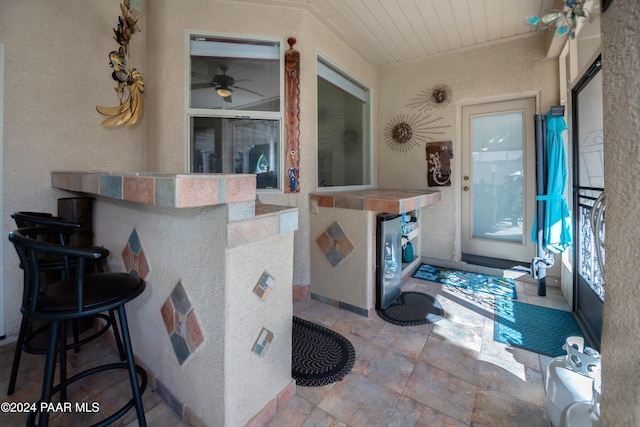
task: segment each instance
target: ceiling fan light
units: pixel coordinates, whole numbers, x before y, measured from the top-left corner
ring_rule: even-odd
[[[563,25],[561,25],[556,28],[556,34],[561,36],[567,34],[569,30],[569,26],[565,24]]]
[[[550,24],[555,21],[559,20],[560,18],[564,16],[564,12],[551,12],[553,13],[548,13],[544,15],[541,19],[542,23],[546,25]]]
[[[216,89],[217,94],[222,97],[227,97],[231,95],[232,94],[232,90],[230,88],[222,87],[221,87]]]
[[[586,12],[585,11],[580,5],[576,6],[572,9],[574,15],[582,17],[584,17],[586,16]]]
[[[538,24],[540,21],[540,20],[539,16],[535,15],[534,15],[527,17],[525,21],[526,23],[526,24],[534,26]]]

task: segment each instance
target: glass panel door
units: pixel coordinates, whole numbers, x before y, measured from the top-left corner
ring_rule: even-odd
[[[509,112],[472,117],[472,186],[475,190],[472,200],[472,237],[500,241],[519,242],[523,240],[523,163],[523,117],[521,112]]]
[[[529,262],[534,255],[534,246],[530,241],[532,199],[535,203],[535,190],[531,184],[536,180],[533,165],[533,118],[535,102],[534,98],[463,107],[464,170],[463,175],[463,253],[501,259]]]

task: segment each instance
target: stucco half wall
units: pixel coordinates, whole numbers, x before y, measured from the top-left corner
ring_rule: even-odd
[[[234,247],[227,246],[228,211],[226,206],[183,209],[142,205],[113,200],[98,199],[94,207],[95,239],[113,252],[110,264],[114,271],[126,270],[121,254],[134,228],[149,265],[146,290],[141,296],[127,305],[127,309],[134,351],[139,359],[153,372],[159,382],[197,418],[206,425],[244,425],[291,383],[291,344],[293,231],[286,232]],[[205,340],[181,365],[176,356],[161,314],[161,308],[179,281],[197,315]],[[276,285],[265,302],[252,292],[265,270],[275,279]],[[268,350],[262,357],[251,351],[263,327],[272,332],[274,337]]]

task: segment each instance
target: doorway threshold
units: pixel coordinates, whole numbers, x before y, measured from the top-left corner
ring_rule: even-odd
[[[526,262],[495,258],[476,255],[472,254],[462,253],[462,261],[468,264],[477,265],[485,267],[497,268],[505,270],[514,270],[526,272],[529,272],[531,266],[530,262]]]

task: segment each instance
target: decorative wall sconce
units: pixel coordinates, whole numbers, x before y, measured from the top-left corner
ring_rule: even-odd
[[[101,122],[102,126],[132,126],[138,121],[143,109],[142,95],[144,91],[144,82],[141,74],[134,68],[128,68],[127,63],[130,59],[129,48],[129,43],[132,35],[139,30],[138,23],[139,19],[130,6],[130,0],[125,0],[120,6],[121,14],[117,28],[113,29],[115,34],[114,38],[120,46],[118,50],[109,52],[109,65],[113,68],[112,77],[117,83],[115,89],[120,101],[120,105],[113,107],[96,106],[97,112],[109,117]]]

